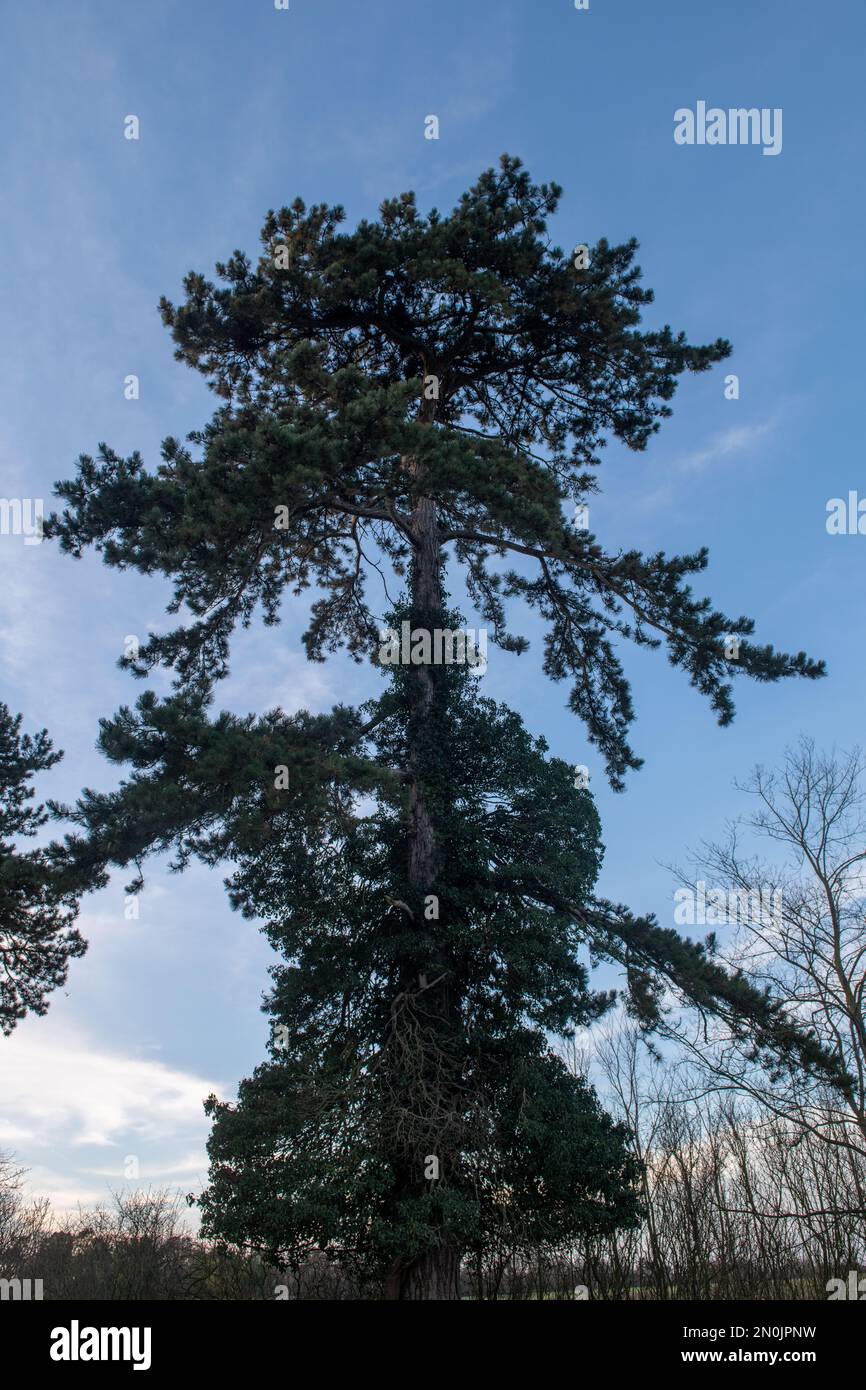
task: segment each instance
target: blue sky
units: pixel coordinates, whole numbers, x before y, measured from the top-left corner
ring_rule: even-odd
[[[607,848],[601,891],[672,924],[674,882],[663,868],[743,808],[731,780],[760,760],[771,765],[802,731],[824,746],[856,742],[862,721],[864,537],[826,534],[826,501],[866,487],[860,441],[864,118],[860,91],[866,10],[854,1],[740,0],[711,7],[685,0],[593,0],[585,13],[568,0],[442,0],[436,5],[293,0],[285,13],[268,0],[151,0],[137,6],[92,0],[86,5],[7,8],[0,59],[0,273],[4,330],[0,338],[0,495],[44,498],[100,440],[155,462],[160,439],[201,425],[214,405],[200,378],[177,363],[155,308],[160,294],[179,299],[181,277],[242,247],[255,254],[263,213],[294,198],[344,204],[350,225],[405,188],[444,210],[503,150],[520,156],[538,180],[556,179],[566,191],[552,232],[562,246],[638,236],[645,280],[657,293],[647,321],[685,329],[693,341],[733,340],[731,365],[682,383],[671,419],[644,456],[609,447],[590,524],[606,545],[676,552],[711,546],[705,589],[722,609],[755,616],[760,639],[827,658],[827,680],[738,688],[738,720],[726,731],[662,654],[624,652],[638,713],[633,742],[647,763],[621,796],[610,793],[559,688],[541,677],[537,641],[521,659],[493,652],[483,691],[514,705],[559,755],[591,767]],[[138,1158],[138,1184],[196,1189],[205,1179],[203,1098],[212,1088],[227,1096],[263,1055],[267,1023],[258,1010],[270,952],[251,924],[230,913],[218,873],[195,869],[179,879],[152,865],[138,922],[124,920],[123,875],[85,903],[81,924],[92,945],[43,1019],[26,1019],[0,1050],[0,1143],[31,1169],[31,1187],[67,1207],[123,1186],[127,1156]],[[141,689],[115,666],[125,636],[164,626],[165,585],[0,535],[1,696],[32,728],[47,725],[66,759],[39,790],[71,800],[84,784],[108,789],[117,775],[93,750],[98,720]],[[367,695],[374,677],[341,659],[310,667],[299,644],[303,613],[288,605],[282,628],[240,638],[221,703],[236,710],[325,708]],[[707,105],[783,108],[783,150],[771,159],[754,146],[684,147],[673,142],[675,109]],[[740,400],[725,400],[724,373],[740,376]],[[124,117],[139,117],[140,140],[123,139]],[[124,399],[124,377],[140,377],[140,400]],[[439,141],[423,138],[428,114],[440,118]]]

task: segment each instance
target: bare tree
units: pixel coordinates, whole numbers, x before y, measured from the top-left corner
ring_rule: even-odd
[[[790,1016],[809,1027],[844,1068],[849,1082],[838,1090],[804,1074],[776,1073],[770,1079],[758,1069],[746,1039],[707,1017],[679,1018],[668,1027],[698,1063],[703,1085],[712,1088],[736,1087],[751,1095],[800,1133],[810,1133],[851,1156],[849,1178],[840,1201],[866,1215],[866,1193],[861,1180],[866,1149],[866,835],[866,763],[858,749],[844,755],[822,755],[806,738],[787,753],[781,770],[771,772],[759,766],[739,789],[755,799],[754,812],[731,825],[724,843],[703,844],[693,859],[693,875],[677,877],[694,893],[707,926],[733,928],[717,947],[720,959],[771,993]],[[744,849],[746,831],[773,844],[775,857],[768,859]],[[710,891],[694,874],[712,875],[720,886]]]
[[[0,1278],[15,1278],[26,1277],[31,1262],[50,1226],[49,1204],[47,1198],[28,1203],[24,1196],[24,1170],[17,1167],[11,1155],[0,1152]]]
[[[683,1299],[825,1299],[828,1280],[864,1265],[866,1258],[866,1230],[858,1204],[840,1200],[840,1195],[866,1179],[866,1162],[842,1144],[828,1145],[818,1126],[805,1130],[746,1090],[707,1084],[706,1072],[687,1053],[649,1048],[636,1027],[627,1023],[596,1038],[594,1066],[606,1104],[632,1127],[635,1150],[644,1164],[643,1201],[646,1214],[641,1231],[618,1233],[607,1241],[575,1251],[572,1263],[594,1298]]]

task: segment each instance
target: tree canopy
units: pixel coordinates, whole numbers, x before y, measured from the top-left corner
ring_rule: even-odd
[[[641,451],[667,415],[679,376],[723,360],[729,344],[690,345],[683,334],[639,327],[652,293],[641,286],[634,241],[569,257],[546,234],[561,189],[533,183],[518,161],[505,155],[446,215],[419,213],[411,193],[382,203],[379,219],[342,233],[343,210],[296,203],[266,217],[257,266],[239,251],[217,269],[218,285],[190,272],[183,305],[161,304],[179,357],[203,373],[222,402],[199,432],[165,440],[157,468],[103,446],[56,489],[66,506],[45,527],[75,557],[93,545],[109,565],[169,576],[179,624],[124,659],[136,676],[172,669],[174,692],[161,700],[151,691],[101,724],[102,751],[133,771],[113,794],[84,793],[72,815],[79,829],[53,852],[72,891],[104,882],[110,866],[136,864],[155,848],[234,867],[228,885],[233,905],[262,922],[280,957],[267,1007],[275,1029],[270,1059],[243,1085],[236,1107],[212,1101],[211,1184],[203,1200],[209,1229],[231,1240],[253,1239],[287,1259],[313,1247],[366,1264],[396,1297],[455,1297],[461,1254],[495,1238],[564,1240],[579,1230],[602,1232],[639,1217],[626,1137],[550,1050],[549,1036],[592,1023],[612,1005],[612,992],[591,990],[587,966],[606,959],[624,968],[631,1012],[651,1028],[670,995],[725,1018],[772,1064],[833,1072],[833,1060],[774,1000],[713,960],[708,949],[593,895],[601,857],[600,828],[590,795],[511,711],[482,698],[468,669],[433,661],[390,667],[383,695],[356,711],[210,715],[237,624],[277,624],[284,597],[310,594],[306,655],[316,661],[343,647],[357,660],[375,659],[383,617],[428,632],[460,625],[445,588],[446,559],[501,650],[519,654],[528,643],[508,626],[508,601],[526,602],[545,620],[544,672],[571,685],[569,700],[618,789],[640,761],[628,743],[632,698],[616,648],[618,638],[666,649],[726,724],[732,717],[731,678],[819,677],[822,663],[751,642],[752,620],[726,617],[689,588],[708,557],[610,552],[566,515],[595,492],[601,449],[610,437]]]
[[[600,452],[609,437],[642,451],[667,415],[681,373],[704,371],[730,353],[727,341],[694,347],[681,332],[640,329],[641,313],[653,300],[634,261],[637,243],[594,245],[584,270],[548,239],[546,219],[557,211],[561,190],[555,183],[535,185],[516,159],[503,155],[499,169],[485,172],[448,216],[420,214],[411,192],[382,203],[379,220],[342,233],[343,210],[297,201],[266,218],[257,266],[240,250],[216,267],[219,285],[192,271],[184,280],[184,304],[160,303],[179,358],[201,371],[225,405],[184,443],[167,437],[160,467],[149,473],[137,452],[123,459],[106,446],[80,460],[77,477],[57,487],[67,506],[47,527],[73,555],[94,544],[110,565],[166,574],[193,621],[149,641],[128,664],[141,674],[165,662],[182,682],[213,681],[226,672],[231,631],[258,611],[275,622],[283,596],[316,588],[305,644],[315,660],[344,644],[360,659],[375,641],[378,623],[366,594],[370,575],[390,563],[401,576],[435,515],[434,545],[452,553],[496,645],[516,651],[526,644],[506,626],[506,600],[519,598],[536,608],[548,626],[543,667],[552,680],[572,680],[569,702],[603,757],[615,787],[639,761],[627,742],[634,709],[614,639],[667,647],[668,656],[710,700],[722,724],[732,719],[731,679],[743,674],[768,682],[790,675],[819,676],[824,663],[752,643],[753,621],[725,616],[693,593],[687,581],[707,564],[707,551],[678,557],[605,552],[594,533],[571,526],[563,505],[584,504],[596,489]],[[727,636],[739,637],[737,661],[726,656]]]
[[[45,849],[21,850],[17,839],[36,836],[49,817],[43,805],[34,803],[34,790],[31,784],[35,775],[54,766],[61,758],[44,729],[33,735],[21,733],[22,715],[13,715],[5,703],[0,702],[0,1030],[7,1035],[27,1013],[45,1014],[48,994],[66,981],[69,960],[82,955],[87,947],[74,925],[78,907],[77,896],[62,884]]]

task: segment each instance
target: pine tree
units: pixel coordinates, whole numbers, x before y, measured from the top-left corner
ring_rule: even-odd
[[[304,643],[314,661],[343,646],[359,661],[378,650],[380,621],[365,586],[389,565],[408,585],[395,618],[426,634],[455,626],[443,580],[447,552],[500,650],[520,653],[528,644],[506,627],[506,601],[522,598],[546,621],[544,672],[572,682],[569,699],[616,788],[640,762],[628,744],[631,696],[615,647],[617,637],[666,649],[726,724],[732,719],[731,677],[821,676],[823,664],[751,643],[752,621],[726,618],[688,587],[708,557],[610,553],[562,513],[593,496],[600,450],[609,436],[641,451],[669,412],[678,377],[724,359],[726,342],[696,348],[670,330],[640,331],[641,309],[650,302],[630,243],[569,258],[546,237],[561,189],[534,185],[517,160],[503,156],[445,217],[419,214],[412,194],[384,202],[378,219],[341,234],[342,209],[296,203],[266,217],[257,267],[240,251],[216,268],[221,286],[189,273],[184,305],[161,304],[180,358],[202,371],[224,404],[185,444],[169,437],[156,472],[103,446],[57,489],[67,507],[46,526],[74,556],[93,544],[110,565],[166,574],[192,619],[124,660],[139,677],[162,664],[175,672],[175,693],[162,701],[150,693],[102,726],[104,752],[136,770],[113,796],[85,793],[75,815],[85,832],[66,843],[69,882],[91,885],[155,847],[240,865],[231,887],[235,906],[262,918],[284,957],[269,1005],[282,1047],[243,1089],[237,1109],[216,1106],[207,1214],[213,1230],[297,1254],[314,1244],[378,1270],[394,1297],[454,1296],[460,1255],[488,1241],[503,1208],[537,1240],[635,1218],[625,1142],[584,1088],[563,1074],[544,1038],[594,1019],[611,1001],[588,990],[580,948],[625,967],[632,1010],[650,1027],[668,987],[749,1033],[757,1050],[790,1065],[826,1066],[827,1056],[768,1000],[716,966],[703,948],[592,895],[600,850],[591,802],[509,713],[480,700],[469,679],[428,659],[392,670],[387,693],[364,712],[210,719],[208,712],[237,624],[277,624],[283,594],[317,590]],[[372,797],[376,812],[362,815],[357,797]]]
[[[34,792],[30,784],[35,774],[53,767],[63,755],[55,751],[45,729],[32,736],[21,733],[22,715],[13,716],[8,707],[0,701],[0,1031],[7,1035],[29,1011],[42,1016],[47,1010],[46,995],[66,981],[69,960],[82,955],[87,946],[74,926],[78,908],[76,896],[63,887],[46,851],[39,849],[23,851],[15,844],[18,837],[34,837],[49,818],[43,806],[32,804]]]

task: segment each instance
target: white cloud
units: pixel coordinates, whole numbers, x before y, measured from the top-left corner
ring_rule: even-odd
[[[640,513],[653,513],[663,510],[669,512],[681,502],[689,481],[695,480],[715,464],[728,464],[739,456],[746,455],[776,430],[777,421],[775,417],[761,422],[730,427],[713,435],[704,447],[655,466],[654,476],[664,480],[642,496],[636,493],[632,494],[634,506]]]
[[[715,435],[706,447],[684,457],[677,466],[683,471],[693,473],[705,470],[710,465],[737,454],[747,452],[774,430],[775,420],[768,420],[760,423],[737,426],[725,430]]]
[[[80,1027],[54,1024],[50,1018],[26,1021],[2,1044],[7,1064],[0,1075],[0,1140],[29,1171],[28,1188],[33,1196],[48,1196],[63,1209],[105,1198],[110,1188],[125,1185],[124,1166],[128,1154],[139,1157],[140,1175],[134,1186],[168,1186],[177,1178],[193,1179],[198,1188],[207,1172],[204,1142],[209,1123],[201,1105],[208,1093],[225,1091],[216,1080],[178,1070],[160,1061],[109,1051],[94,1044]],[[104,1157],[87,1154],[94,1148]]]

